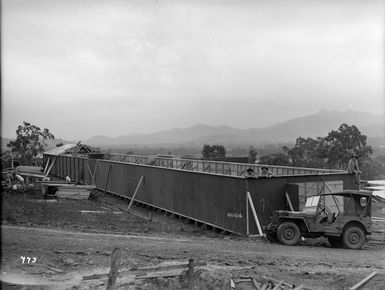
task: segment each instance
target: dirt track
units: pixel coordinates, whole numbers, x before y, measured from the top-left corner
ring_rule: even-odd
[[[291,247],[266,243],[260,240],[250,240],[242,238],[171,237],[173,236],[99,234],[74,232],[52,229],[2,226],[2,272],[40,273],[42,277],[50,277],[52,282],[56,273],[50,273],[43,265],[61,270],[65,273],[74,272],[78,275],[87,275],[98,271],[107,272],[110,264],[110,254],[115,246],[123,250],[122,269],[134,266],[157,264],[167,261],[186,261],[190,258],[208,263],[207,267],[201,269],[195,283],[197,289],[213,289],[217,287],[228,289],[229,279],[247,275],[258,277],[262,275],[270,276],[297,285],[301,283],[312,289],[342,289],[353,285],[373,271],[379,271],[376,277],[366,284],[367,289],[380,289],[385,283],[385,247],[381,246],[372,249],[355,251],[353,250],[303,246]],[[122,285],[118,280],[122,288],[137,287],[150,289],[159,288],[173,288],[173,284],[164,280],[155,284],[136,284],[132,281]],[[20,256],[37,257],[37,263],[32,266],[22,265]],[[74,278],[73,284],[86,288],[90,286],[85,284]],[[249,289],[247,283],[240,283],[236,289]],[[102,284],[101,289],[106,287]]]
[[[384,289],[385,281],[385,244],[372,243],[360,250],[336,249],[325,246],[311,246],[305,245],[292,247],[269,243],[259,239],[249,239],[232,235],[223,235],[196,227],[187,220],[174,219],[162,213],[152,212],[136,206],[132,212],[111,213],[128,206],[124,201],[106,196],[100,198],[96,201],[86,200],[75,200],[41,201],[38,193],[31,192],[24,196],[18,196],[3,194],[1,280],[7,282],[1,285],[6,289],[106,289],[106,278],[82,280],[84,276],[109,272],[111,251],[116,247],[122,248],[121,270],[173,263],[187,262],[191,258],[206,265],[195,268],[194,289],[229,289],[231,278],[253,277],[262,283],[267,282],[261,276],[271,277],[296,285],[304,284],[307,289],[347,289],[355,284],[374,271],[378,271],[377,275],[367,283],[363,289]],[[134,275],[120,275],[117,282],[120,289],[187,289],[188,284],[186,275],[164,278],[141,279]],[[236,284],[236,289],[255,289],[251,282],[241,282]],[[97,210],[109,211],[109,214],[80,214],[80,210]],[[37,263],[22,263],[21,256],[31,258],[36,257]],[[24,287],[14,284],[33,285],[41,285]]]

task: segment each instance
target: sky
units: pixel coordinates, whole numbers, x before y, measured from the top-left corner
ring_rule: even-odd
[[[293,118],[311,114],[323,109],[344,111],[359,110],[379,115],[384,113],[384,69],[385,1],[332,0],[282,0],[264,1],[196,0],[186,1],[142,0],[138,1],[66,0],[1,0],[1,68],[2,72],[1,99],[1,136],[14,138],[16,127],[24,121],[49,129],[56,137],[72,140],[85,140],[94,135],[118,136],[135,133],[148,133],[174,128],[186,128],[196,124],[225,125],[237,128],[261,128]]]

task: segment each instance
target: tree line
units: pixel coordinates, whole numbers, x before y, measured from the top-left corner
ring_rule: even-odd
[[[294,146],[290,148],[287,146],[283,146],[280,152],[261,156],[257,159],[257,151],[252,147],[250,147],[248,159],[250,164],[255,161],[261,164],[286,166],[301,167],[319,168],[338,169],[345,170],[350,159],[353,154],[357,155],[360,167],[363,172],[362,179],[385,179],[385,155],[372,156],[373,150],[371,146],[367,145],[367,136],[363,135],[355,125],[350,126],[344,123],[337,130],[333,130],[324,137],[310,138],[298,137]],[[225,157],[226,149],[221,145],[207,145],[205,144],[202,151],[203,158]]]

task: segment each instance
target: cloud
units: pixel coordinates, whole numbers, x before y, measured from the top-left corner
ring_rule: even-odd
[[[6,133],[24,118],[29,117],[62,128],[56,135],[71,136],[92,135],[102,130],[116,136],[131,132],[146,132],[169,127],[177,122],[182,127],[204,122],[242,127],[253,119],[257,128],[316,111],[323,107],[331,109],[345,109],[351,104],[356,108],[379,113],[383,95],[383,36],[384,31],[383,2],[375,1],[369,3],[360,1],[339,2],[328,1],[274,1],[274,3],[262,1],[220,1],[182,3],[170,1],[45,1],[5,1],[4,10],[3,51],[3,99],[5,106]],[[55,111],[68,128],[47,115],[47,111]]]

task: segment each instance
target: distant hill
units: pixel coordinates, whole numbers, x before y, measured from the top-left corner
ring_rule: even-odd
[[[384,115],[375,115],[370,113],[358,111],[349,111],[343,112],[322,110],[317,113],[298,118],[293,119],[264,128],[237,129],[226,126],[212,126],[200,124],[184,129],[178,128],[147,134],[133,134],[116,137],[100,136],[94,136],[84,142],[87,144],[104,146],[131,145],[178,144],[198,145],[206,143],[237,144],[263,144],[281,142],[295,142],[296,138],[301,137],[312,137],[325,136],[332,130],[337,130],[339,126],[343,123],[350,125],[356,125],[361,131],[361,132],[369,137],[383,137],[385,134],[383,128],[385,128]]]

